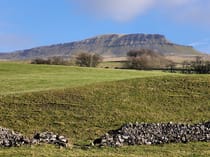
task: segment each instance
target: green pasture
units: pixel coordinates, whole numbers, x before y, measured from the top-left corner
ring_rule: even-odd
[[[14,130],[30,137],[37,131],[52,131],[64,135],[70,139],[73,148],[61,149],[51,145],[25,146],[18,148],[0,149],[0,156],[8,157],[13,156],[17,157],[28,156],[40,156],[44,157],[51,156],[55,157],[59,156],[63,157],[74,156],[115,156],[120,157],[125,156],[142,157],[147,156],[152,157],[173,156],[171,157],[182,156],[191,157],[210,156],[210,143],[205,143],[199,142],[184,144],[171,144],[152,146],[127,146],[120,148],[87,148],[86,145],[90,144],[94,139],[99,137],[110,130],[119,128],[122,124],[130,122],[167,122],[196,123],[210,120],[210,75],[193,75],[171,74],[159,71],[145,71],[117,70],[85,68],[62,66],[32,65],[16,63],[0,63],[0,125]]]
[[[89,68],[72,67],[68,66],[38,65],[25,64],[21,63],[16,63],[0,62],[0,94],[6,94],[27,92],[47,90],[56,89],[61,88],[59,89],[88,85],[88,84],[112,81],[144,77],[156,76],[165,75],[169,74],[164,72],[158,71],[145,71],[123,70],[117,70]]]

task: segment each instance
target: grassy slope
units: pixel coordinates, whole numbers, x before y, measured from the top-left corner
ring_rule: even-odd
[[[26,147],[7,149],[0,149],[0,156],[3,157],[38,157],[36,156],[45,157],[209,157],[210,151],[209,146],[210,148],[210,143],[190,143],[188,144],[171,144],[159,146],[134,146],[119,148],[102,148],[98,149],[96,148],[88,149],[88,150],[76,148],[72,149],[60,149],[56,148],[53,146],[46,146]]]
[[[164,50],[164,52],[176,52],[173,54],[178,55],[201,55],[201,53],[193,48],[191,47],[184,46],[178,45],[174,45],[166,46],[168,45],[164,45],[160,48]]]
[[[0,124],[6,127],[13,128],[27,135],[31,135],[36,131],[45,131],[47,127],[50,131],[54,131],[65,135],[70,138],[72,142],[78,144],[87,143],[111,129],[115,129],[127,122],[143,121],[150,122],[168,122],[168,121],[192,123],[210,119],[210,79],[209,75],[195,75],[187,76],[180,75],[176,76],[164,76],[144,78],[140,78],[95,84],[65,89],[57,89],[48,91],[36,92],[19,93],[15,95],[0,95]],[[111,148],[83,150],[75,148],[71,150],[59,150],[52,146],[39,147],[38,146],[30,148],[26,147],[0,150],[0,156],[129,156],[193,156],[210,156],[209,143],[191,143],[189,144],[172,144],[161,146],[149,146],[127,147],[116,149]],[[130,72],[126,72],[125,76],[129,76]],[[61,67],[55,66],[55,69]]]
[[[116,68],[114,69],[121,68],[125,67],[125,62],[121,61],[105,61],[107,62],[103,62],[98,65],[98,67],[103,68],[111,68],[113,69]]]
[[[162,75],[166,75],[166,73],[160,72],[146,72],[118,70],[101,69],[72,67],[64,66],[59,66],[37,65],[33,65],[16,63],[0,62],[0,94],[6,94],[36,91],[63,88],[82,86],[93,83],[97,83],[101,82],[118,80],[134,78],[143,77],[155,76]]]
[[[1,112],[0,123],[4,126],[16,129],[29,135],[33,134],[34,130],[45,130],[45,128],[62,133],[64,133],[76,142],[79,141],[86,141],[91,140],[111,129],[118,128],[122,123],[140,121],[153,122],[166,122],[170,121],[179,122],[197,122],[210,119],[210,78],[206,76],[200,77],[193,76],[189,77],[177,77],[167,76],[163,77],[143,78],[106,83],[95,85],[90,85],[83,87],[72,88],[63,90],[55,90],[14,95],[2,96],[0,101],[1,107]]]

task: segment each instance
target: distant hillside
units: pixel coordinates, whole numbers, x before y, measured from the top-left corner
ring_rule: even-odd
[[[170,55],[197,55],[201,53],[192,48],[194,47],[180,45],[169,42],[163,35],[155,34],[123,34],[125,35],[117,34],[111,34],[109,35],[103,35],[94,37],[80,41],[54,45],[48,46],[37,47],[32,49],[22,50],[10,53],[0,53],[0,59],[19,59],[21,60],[26,59],[41,58],[45,58],[53,56],[64,56],[68,57],[75,53],[80,52],[89,52],[98,53],[104,56],[115,57],[121,57],[126,56],[126,53],[131,50],[138,50],[142,48],[152,49],[153,50],[160,53]]]

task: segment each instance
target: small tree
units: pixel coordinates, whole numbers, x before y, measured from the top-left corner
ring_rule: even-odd
[[[53,65],[66,65],[67,64],[67,60],[66,62],[63,57],[59,56],[53,56],[55,57],[48,58],[49,63]]]
[[[209,74],[210,72],[210,61],[204,61],[201,56],[197,56],[195,59],[195,61],[189,62],[188,63],[184,62],[183,63],[183,73],[189,73],[204,74]]]
[[[210,73],[210,66],[209,61],[206,61],[202,60],[202,57],[198,56],[197,55],[196,60],[195,62],[192,62],[192,67],[195,72],[195,73],[200,74],[205,74]]]
[[[35,58],[37,59],[33,59],[31,62],[31,64],[50,64],[49,60],[40,58]]]
[[[102,57],[98,54],[84,53],[80,53],[76,56],[75,60],[76,58],[76,64],[83,67],[95,67],[102,61]]]
[[[175,71],[176,64],[174,62],[170,62],[166,67],[170,69],[168,70],[172,73],[176,72]]]
[[[160,54],[149,49],[143,49],[139,50],[129,51],[127,54],[127,66],[128,68],[137,69],[141,69],[139,70],[146,69],[155,69],[159,68],[164,67],[169,64],[169,62],[168,60],[164,58],[164,56]]]
[[[192,73],[193,71],[193,70],[191,66],[191,62],[187,61],[183,61],[182,64],[182,73]]]

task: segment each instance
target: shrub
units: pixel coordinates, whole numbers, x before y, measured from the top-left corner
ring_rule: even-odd
[[[193,62],[192,61],[191,66],[195,73],[200,74],[206,74],[210,73],[210,62],[208,61],[203,61],[201,57],[199,56],[197,56],[196,59],[197,60]]]
[[[77,54],[77,55],[75,59],[76,64],[83,67],[95,67],[102,61],[102,57],[98,54],[86,53],[81,53]]]
[[[51,57],[47,59],[37,58],[32,60],[31,63],[32,64],[42,64],[57,65],[67,65],[68,63],[68,61],[64,60],[63,57],[57,56],[53,56],[55,57]]]
[[[49,60],[44,59],[40,58],[35,58],[37,59],[33,59],[31,62],[31,64],[50,64]]]
[[[142,69],[156,69],[164,67],[171,63],[166,59],[165,60],[164,56],[158,53],[148,49],[143,49],[139,50],[129,51],[127,54],[127,66],[128,68],[144,70]]]

